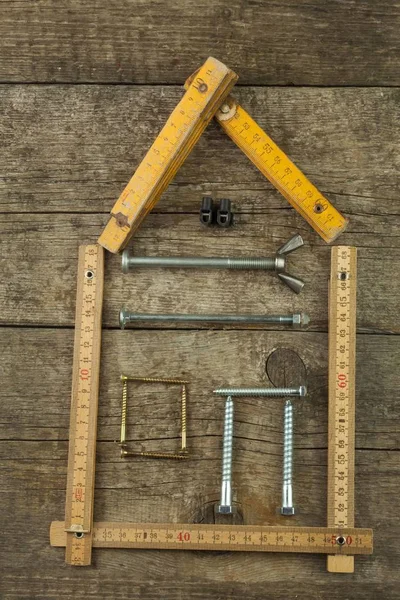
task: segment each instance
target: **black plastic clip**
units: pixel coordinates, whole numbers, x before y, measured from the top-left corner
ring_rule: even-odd
[[[213,200],[211,196],[204,196],[202,199],[200,211],[200,222],[205,226],[212,226],[214,219],[214,215]]]
[[[231,209],[231,200],[226,198],[220,200],[220,205],[217,211],[217,224],[221,227],[225,228],[230,227],[233,223],[233,213]]]

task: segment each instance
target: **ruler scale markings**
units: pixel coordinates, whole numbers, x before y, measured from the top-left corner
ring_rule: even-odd
[[[328,526],[354,527],[354,471],[355,449],[355,363],[357,260],[356,248],[343,246],[332,248],[329,302],[329,419],[328,442]],[[328,572],[354,572],[354,557],[346,557],[328,556],[327,563]]]
[[[75,327],[73,373],[67,482],[65,527],[68,531],[66,549],[66,563],[80,565],[90,564],[91,557],[95,460],[99,374],[102,299],[103,293],[103,264],[104,250],[96,244],[79,247],[77,298]]]
[[[216,119],[227,134],[280,192],[326,242],[331,243],[345,228],[348,222],[294,164],[277,145],[258,125],[252,118],[233,98],[229,97],[227,101],[231,109],[228,115],[218,111],[216,115]],[[302,189],[297,194],[293,192],[297,187]]]
[[[99,243],[112,252],[118,252],[124,247],[145,216],[154,206],[188,155],[220,105],[229,93],[237,79],[237,75],[216,59],[209,58],[193,77],[183,97],[171,114],[167,122],[149,150],[114,206],[111,213],[111,218],[99,239]],[[158,172],[154,167],[153,157],[162,153],[165,157],[162,170]],[[148,187],[144,189],[140,183],[146,176],[148,180]],[[129,197],[129,208],[125,203]]]
[[[334,554],[340,558],[349,557],[358,554],[370,554],[372,550],[372,533],[371,529],[302,527],[256,526],[173,524],[146,524],[106,522],[104,523],[94,523],[93,546],[105,548],[146,548],[176,550],[244,551],[265,552],[294,552]],[[52,522],[50,538],[52,546],[65,546],[64,522]],[[337,535],[342,535],[347,542],[342,546],[337,544]]]

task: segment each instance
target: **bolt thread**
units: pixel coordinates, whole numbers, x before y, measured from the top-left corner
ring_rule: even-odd
[[[123,318],[120,322],[122,329],[129,323],[142,322],[174,322],[172,323],[189,322],[222,323],[227,324],[234,323],[293,325],[294,325],[294,319],[299,317],[297,314],[293,315],[255,315],[247,314],[241,315],[195,314],[159,314],[131,313],[125,312]]]
[[[275,257],[254,258],[204,257],[130,257],[124,259],[124,270],[133,268],[148,267],[187,268],[244,269],[276,271],[279,263],[279,270],[283,269],[285,262],[284,257],[275,258]]]
[[[278,388],[280,387],[272,388],[221,388],[214,390],[215,394],[226,396],[257,397],[263,397],[261,396],[271,397],[305,396],[306,392],[306,388],[303,385],[297,388]]]
[[[276,271],[276,258],[267,257],[265,258],[228,258],[228,268],[238,270],[242,269],[257,270],[263,270]]]
[[[286,401],[284,409],[284,429],[283,452],[283,485],[291,485],[292,483],[293,450],[293,407],[291,401]]]
[[[224,424],[223,443],[222,466],[222,482],[230,483],[232,474],[232,456],[233,434],[233,422],[234,414],[233,401],[231,397],[228,397],[225,404],[225,413]]]

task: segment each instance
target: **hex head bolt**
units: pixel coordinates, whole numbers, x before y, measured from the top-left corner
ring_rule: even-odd
[[[232,397],[249,397],[253,396],[260,397],[275,397],[306,396],[306,386],[301,386],[297,388],[221,388],[214,390],[215,394],[226,396],[223,441],[222,474],[220,503],[217,506],[217,512],[221,514],[234,514],[235,508],[232,504],[232,460],[233,430],[234,410]],[[291,469],[290,471],[290,490],[291,494]],[[292,513],[281,513],[284,514],[294,514],[294,508]]]
[[[300,279],[291,275],[286,272],[286,258],[289,253],[304,245],[302,238],[298,233],[277,250],[275,257],[257,258],[228,258],[198,257],[189,258],[179,257],[136,257],[130,256],[129,250],[124,250],[122,257],[122,270],[126,274],[130,269],[144,267],[196,268],[231,269],[241,269],[275,271],[280,279],[291,289],[296,293],[300,293],[305,283]]]
[[[282,505],[280,509],[281,514],[285,516],[290,516],[295,514],[295,509],[293,503],[292,480],[293,456],[293,406],[290,400],[286,400],[284,408],[284,425],[283,458],[283,471],[282,494]]]
[[[258,325],[273,324],[289,326],[298,329],[308,326],[310,319],[308,315],[304,313],[297,313],[290,315],[241,315],[183,314],[157,314],[133,313],[122,307],[119,314],[119,323],[122,330],[129,324],[146,322],[149,323],[157,323],[161,322],[170,323],[185,323],[190,322],[195,323],[199,323],[237,324],[243,324]]]
[[[217,512],[221,514],[233,514],[235,510],[232,504],[232,457],[233,435],[233,431],[234,409],[232,397],[228,396],[226,400],[225,407],[223,442],[222,467],[221,495],[219,504],[217,507]]]

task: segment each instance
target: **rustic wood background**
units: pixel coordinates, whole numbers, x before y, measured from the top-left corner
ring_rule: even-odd
[[[4,0],[0,3],[1,207],[1,446],[1,598],[46,600],[82,596],[95,599],[306,599],[337,597],[348,599],[400,599],[399,434],[399,210],[400,4],[389,0],[276,1],[136,0]],[[260,124],[351,221],[339,242],[359,247],[356,461],[356,525],[375,529],[375,555],[357,558],[354,575],[327,574],[324,556],[184,553],[95,549],[91,568],[66,567],[62,550],[49,547],[49,524],[64,515],[77,258],[78,245],[96,241],[114,202],[182,92],[183,80],[211,54],[235,69],[241,78],[235,93]],[[268,274],[245,272],[140,271],[122,276],[119,257],[107,255],[95,505],[95,519],[187,522],[212,519],[212,507],[219,495],[223,403],[209,392],[218,384],[269,384],[265,362],[276,347],[297,351],[306,369],[310,395],[295,405],[295,496],[299,512],[290,523],[323,526],[326,520],[327,413],[327,284],[331,251],[218,128],[212,123],[153,213],[147,219],[134,239],[134,251],[145,254],[268,255],[297,231],[303,235],[307,246],[291,257],[292,271],[307,280],[305,290],[298,298]],[[179,376],[190,378],[189,441],[193,454],[191,462],[167,464],[149,460],[122,461],[114,441],[119,436],[121,374]],[[249,399],[237,402],[234,473],[236,497],[248,524],[279,524],[282,439],[282,402]],[[313,321],[307,333],[278,330],[118,329],[118,310],[123,304],[137,311],[250,312],[308,311]],[[174,397],[142,387],[130,400],[138,439],[145,448],[175,448],[178,430]],[[236,226],[226,231],[202,229],[197,218],[203,192],[234,199]],[[286,360],[286,378],[296,378],[296,374]]]

